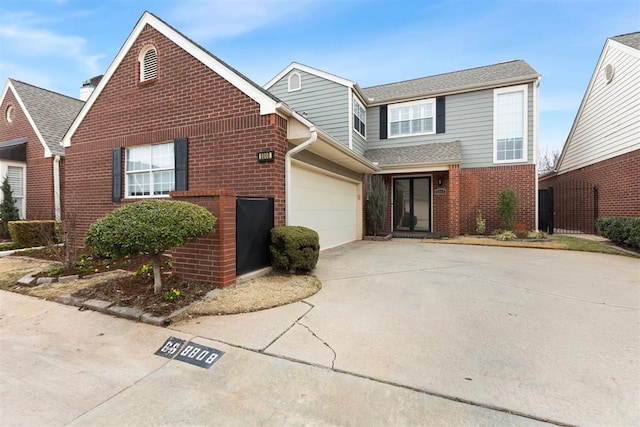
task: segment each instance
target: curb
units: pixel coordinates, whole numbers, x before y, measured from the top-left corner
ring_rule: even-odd
[[[164,317],[160,316],[156,316],[150,313],[146,313],[138,309],[127,307],[117,306],[114,302],[92,299],[75,297],[70,294],[64,294],[56,299],[58,303],[77,307],[81,310],[90,310],[129,320],[132,320],[156,326],[166,327],[170,325],[172,317],[178,314],[176,311],[169,316]]]

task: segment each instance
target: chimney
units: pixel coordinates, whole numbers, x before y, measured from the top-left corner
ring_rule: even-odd
[[[90,96],[97,86],[102,79],[103,75],[99,75],[84,81],[80,89],[80,99],[85,102]]]

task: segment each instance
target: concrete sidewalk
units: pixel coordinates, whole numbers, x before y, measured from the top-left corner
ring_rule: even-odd
[[[177,331],[147,325],[0,291],[0,425],[7,426],[103,425],[107,426],[176,425],[418,425],[533,425],[532,420],[489,409],[443,399],[419,392],[230,346]],[[209,370],[154,355],[169,336],[190,340],[226,352]]]
[[[637,259],[607,255],[545,250],[434,245],[412,241],[358,242],[323,253],[316,272],[323,282],[323,290],[306,301],[250,314],[196,318],[164,329],[0,291],[0,425],[310,425],[535,425],[545,420],[557,424],[586,425],[639,425],[640,417],[640,264]],[[153,355],[171,335],[226,352],[209,370]]]

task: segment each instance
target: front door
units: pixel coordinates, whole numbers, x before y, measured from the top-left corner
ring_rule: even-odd
[[[413,231],[430,232],[431,218],[431,177],[411,177],[409,178],[395,178],[393,187],[394,191],[394,206],[393,211],[394,231]]]

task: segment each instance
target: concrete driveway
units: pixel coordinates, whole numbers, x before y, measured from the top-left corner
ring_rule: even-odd
[[[636,259],[608,255],[546,250],[425,244],[414,241],[358,242],[323,252],[316,273],[323,283],[323,290],[306,301],[251,314],[197,318],[162,329],[12,294],[0,293],[0,424],[5,425],[151,425],[263,424],[278,425],[532,425],[543,422],[579,425],[639,425],[640,417],[640,262]],[[152,355],[170,335],[227,352],[209,370]]]

